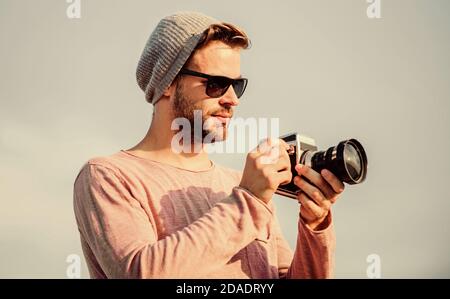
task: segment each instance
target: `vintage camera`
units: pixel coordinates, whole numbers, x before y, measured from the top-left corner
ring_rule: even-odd
[[[280,137],[291,147],[288,151],[291,164],[291,169],[294,177],[298,175],[294,166],[300,163],[309,166],[316,171],[320,173],[321,169],[327,169],[337,176],[341,181],[350,184],[358,184],[364,181],[366,177],[368,164],[367,157],[364,149],[360,142],[355,139],[350,139],[342,141],[336,146],[331,147],[324,151],[319,151],[315,143],[314,139],[295,133],[291,133]],[[280,185],[275,193],[296,199],[299,189],[292,181],[284,185]]]

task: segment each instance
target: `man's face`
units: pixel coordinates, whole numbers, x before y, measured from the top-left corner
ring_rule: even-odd
[[[208,139],[212,142],[225,140],[227,136],[227,127],[233,114],[233,107],[238,105],[239,102],[232,86],[230,86],[225,94],[217,98],[211,98],[205,93],[207,79],[193,76],[182,75],[178,81],[175,92],[173,104],[173,109],[175,118],[187,118],[191,124],[192,136],[198,140],[199,137],[203,140]],[[231,47],[220,41],[212,41],[202,48],[196,51],[185,68],[210,75],[216,75],[225,76],[231,78],[240,78],[240,49]],[[194,136],[194,110],[200,110],[202,117],[203,136]]]

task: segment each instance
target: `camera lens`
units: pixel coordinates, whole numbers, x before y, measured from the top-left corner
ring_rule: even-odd
[[[305,151],[300,159],[300,163],[308,165],[318,172],[319,172],[323,169],[327,169],[337,176],[340,180],[349,184],[357,184],[363,182],[366,176],[368,163],[365,151],[362,145],[355,139],[351,139],[340,142],[337,146],[331,147],[325,151],[316,151],[318,152]]]
[[[343,155],[346,168],[350,176],[353,180],[357,180],[361,173],[362,168],[360,155],[353,145],[347,143],[344,148],[344,152]]]

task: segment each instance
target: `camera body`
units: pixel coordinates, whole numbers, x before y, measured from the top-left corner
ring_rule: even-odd
[[[319,152],[314,140],[315,139],[295,133],[291,133],[286,135],[281,136],[280,139],[284,140],[289,146],[288,154],[290,159],[291,169],[293,177],[298,175],[294,167],[300,163],[308,166],[320,173],[324,168],[330,171],[340,180],[348,184],[358,184],[364,181],[367,175],[368,161],[364,148],[358,140],[354,139],[348,139],[340,142],[336,146],[332,146],[327,149]],[[276,192],[278,194],[296,199],[299,189],[292,181],[284,185],[280,185]]]
[[[293,178],[298,175],[294,167],[301,162],[302,154],[307,151],[316,152],[318,149],[316,145],[315,140],[309,137],[299,134],[295,132],[280,136],[280,139],[284,140],[289,146],[288,154],[290,159],[291,169]],[[279,186],[276,192],[277,194],[285,196],[296,199],[299,189],[292,181],[287,184]]]

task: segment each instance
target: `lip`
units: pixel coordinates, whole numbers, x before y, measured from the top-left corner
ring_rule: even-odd
[[[215,114],[211,116],[218,117],[226,118],[230,118],[233,116],[230,114]]]
[[[230,121],[231,117],[231,115],[220,114],[218,115],[213,115],[211,116],[219,120],[223,123],[228,123]]]

